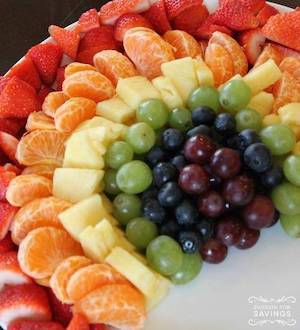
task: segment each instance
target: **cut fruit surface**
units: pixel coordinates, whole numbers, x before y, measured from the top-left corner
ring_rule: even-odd
[[[213,87],[215,83],[214,81],[214,77],[213,73],[203,59],[198,57],[195,59],[194,60],[194,65],[199,86],[209,86]]]
[[[22,174],[26,175],[29,174],[35,174],[41,176],[43,176],[49,179],[52,179],[53,177],[54,172],[57,167],[58,166],[52,165],[35,165],[27,167],[22,171]]]
[[[78,72],[85,71],[96,71],[96,68],[93,66],[89,64],[86,64],[78,62],[73,62],[66,66],[65,71],[65,79]]]
[[[54,118],[55,113],[57,109],[69,99],[69,97],[62,92],[58,91],[59,92],[52,92],[47,95],[43,103],[42,108],[43,112],[48,116]]]
[[[262,91],[264,92],[261,92],[252,98],[250,102],[247,107],[248,108],[256,110],[259,113],[264,117],[272,112],[274,102],[274,98],[273,94],[269,93]]]
[[[51,130],[55,129],[55,126],[53,118],[50,117],[45,114],[44,112],[40,111],[41,112],[37,112],[31,113],[27,119],[26,127],[25,127],[27,131],[31,132],[32,131],[42,129],[47,129]]]

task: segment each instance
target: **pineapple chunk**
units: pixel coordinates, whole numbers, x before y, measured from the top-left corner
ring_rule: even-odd
[[[135,110],[139,107],[140,103],[149,99],[161,99],[161,96],[159,92],[151,83],[148,79],[142,76],[137,76],[118,80],[117,87],[117,94],[130,108]]]
[[[179,59],[168,62],[162,64],[161,69],[164,75],[170,79],[181,96],[184,102],[186,101],[193,90],[198,87],[198,81],[196,75],[193,58],[189,57]]]
[[[279,80],[282,76],[282,72],[281,71],[274,61],[274,60],[271,59],[261,65],[256,67],[250,71],[247,75],[243,77],[243,79],[248,86],[249,86],[251,90],[253,95],[255,95],[269,87]]]
[[[104,218],[95,226],[95,230],[98,232],[101,237],[102,240],[109,250],[110,252],[117,244],[118,236],[114,228],[110,222],[105,218]]]
[[[152,80],[153,85],[160,91],[163,100],[170,110],[171,110],[178,107],[183,107],[184,105],[183,101],[180,95],[176,89],[176,88],[170,79],[166,77],[162,76],[156,78]]]
[[[100,195],[103,203],[103,205],[107,211],[108,213],[112,214],[113,212],[113,205],[111,201],[109,199],[105,194],[102,194]]]
[[[118,236],[117,242],[116,246],[120,247],[131,253],[135,250],[135,246],[129,242],[127,238],[126,238],[124,233],[121,229],[117,228],[115,228],[115,231]]]
[[[278,111],[278,113],[283,124],[291,125],[300,126],[300,103],[291,103],[281,107]]]
[[[262,91],[251,99],[251,100],[247,107],[248,108],[255,110],[264,117],[272,112],[274,102],[274,98],[273,94]]]
[[[156,307],[168,294],[172,286],[172,285],[171,281],[164,277],[159,274],[156,274],[157,279],[157,283],[156,288],[151,297],[146,297],[146,307],[147,311],[149,311]]]
[[[211,86],[213,87],[215,83],[214,82],[214,77],[212,72],[205,62],[200,58],[196,58],[198,59],[193,59],[197,78],[200,86]]]
[[[117,123],[125,123],[135,118],[136,112],[135,110],[130,108],[127,104],[123,102],[121,98],[117,96],[116,96],[112,98],[111,99],[100,102],[97,104],[96,113],[99,117],[100,116]]]
[[[266,127],[279,124],[281,123],[280,117],[276,114],[270,114],[266,116],[263,119],[263,127]]]
[[[72,203],[78,202],[100,191],[100,183],[102,180],[104,175],[104,171],[99,170],[87,169],[63,168],[59,168],[55,170],[53,180],[53,195],[58,198],[66,200]]]

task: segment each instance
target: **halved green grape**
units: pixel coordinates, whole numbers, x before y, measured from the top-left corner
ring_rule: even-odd
[[[272,197],[273,203],[274,203],[277,210],[281,213],[287,215],[295,215],[300,214],[300,187],[295,186],[290,183],[286,182],[285,182],[275,188],[272,192]]]
[[[137,194],[141,193],[147,189],[151,185],[152,181],[152,174],[151,170],[148,165],[143,162],[139,160],[134,160],[124,165],[118,170],[116,180],[118,187],[124,192],[128,194]]]
[[[273,155],[283,155],[288,153],[293,150],[296,143],[296,138],[294,133],[288,126],[281,124],[269,126],[263,129],[260,134],[262,141],[271,151]]]
[[[179,130],[184,132],[191,128],[192,126],[192,115],[190,111],[186,109],[182,108],[175,108],[170,112],[169,119],[169,125],[173,128],[179,129]]]
[[[249,103],[252,95],[251,90],[247,84],[243,80],[239,79],[240,80],[233,80],[227,83],[221,88],[220,93],[220,103],[222,107],[232,114],[236,114],[240,110],[246,107]]]
[[[252,129],[258,132],[261,130],[262,126],[262,117],[257,111],[250,109],[244,109],[239,111],[235,117],[236,121],[237,130],[240,132],[246,129]]]
[[[127,130],[126,137],[126,142],[130,144],[132,147],[135,153],[140,154],[146,153],[147,152],[154,146],[156,139],[155,133],[154,131],[148,124],[144,123],[137,123],[133,125]]]
[[[134,218],[136,218],[142,215],[142,205],[141,201],[139,197],[135,195],[131,195],[123,193],[122,193],[115,197],[115,198],[113,202],[113,214],[116,219],[123,225],[127,225],[130,220]]]
[[[152,100],[148,100],[141,103],[137,111],[137,121],[146,123],[155,130],[164,127],[168,120],[168,118],[169,112],[167,107],[163,101],[156,99],[150,99]]]
[[[108,148],[106,153],[105,155],[105,159],[106,165],[114,169],[118,169],[123,165],[129,162],[133,159],[133,155],[134,155],[132,147],[126,142],[122,141],[116,141]]]
[[[113,169],[108,169],[105,171],[104,178],[104,191],[109,194],[114,195],[121,193],[121,191],[118,186],[116,181],[117,171]]]
[[[201,106],[206,106],[212,108],[217,114],[220,110],[219,93],[217,89],[216,89],[212,87],[204,86],[199,88],[198,88],[192,92],[187,101],[187,104],[190,110],[192,110],[192,111]]]
[[[171,277],[172,282],[175,284],[182,285],[180,284],[185,284],[191,281],[200,273],[202,266],[203,262],[201,257],[199,253],[194,253],[196,254],[184,254],[183,261],[181,268],[174,274]]]
[[[281,214],[280,219],[281,226],[282,226],[285,231],[290,237],[295,238],[300,238],[300,214],[294,215],[293,216],[289,215],[285,215]]]
[[[284,174],[288,181],[295,185],[300,187],[300,156],[299,156],[291,155],[293,156],[289,156],[285,161],[283,167]]]
[[[145,218],[141,217],[140,218],[136,218],[131,220],[126,227],[126,235],[129,241],[137,248],[142,250],[147,248],[151,241],[155,239],[158,235],[158,229],[156,225],[156,224]]]

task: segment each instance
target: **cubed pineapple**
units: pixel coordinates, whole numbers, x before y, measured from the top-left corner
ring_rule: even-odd
[[[170,110],[171,110],[178,107],[183,107],[184,105],[183,101],[179,93],[176,89],[176,88],[170,79],[166,77],[162,76],[156,78],[152,80],[153,85],[159,90],[163,100]]]
[[[273,94],[262,91],[253,97],[247,107],[248,108],[255,110],[259,113],[264,117],[272,112],[274,102],[274,98]]]
[[[101,198],[104,206],[108,213],[112,214],[113,212],[113,205],[111,201],[109,199],[105,194],[101,194]]]
[[[278,113],[283,124],[291,125],[300,126],[300,103],[291,103],[281,107],[278,111]]]
[[[196,72],[196,76],[198,80],[198,84],[201,86],[214,86],[214,77],[212,72],[205,62],[200,58],[196,58],[198,59],[193,59],[194,63],[195,70]]]
[[[186,101],[193,90],[198,87],[198,80],[196,76],[195,68],[193,59],[190,56],[185,58],[179,59],[162,64],[161,68],[164,76],[169,78],[175,86],[184,102]]]
[[[172,286],[172,285],[171,281],[164,277],[159,274],[156,274],[157,279],[157,283],[156,288],[151,296],[147,297],[146,298],[146,307],[147,311],[149,311],[156,307],[168,294]]]
[[[270,114],[266,116],[263,119],[263,126],[265,127],[273,125],[280,124],[281,122],[280,117],[276,114]]]
[[[102,180],[104,175],[104,171],[91,169],[60,168],[55,170],[53,180],[53,195],[58,198],[63,199],[72,203],[78,202],[100,191],[100,183]]]
[[[125,236],[124,232],[120,229],[119,228],[115,228],[115,231],[118,236],[118,238],[116,246],[120,247],[131,253],[135,250],[135,246],[131,243],[128,240]]]
[[[300,156],[300,141],[298,141],[295,145],[293,150],[292,153],[297,156]]]
[[[117,87],[117,93],[120,98],[132,109],[136,110],[143,101],[150,99],[161,99],[161,96],[159,92],[146,77],[141,76],[129,77],[131,78],[119,79]]]
[[[104,218],[95,226],[95,230],[101,235],[102,239],[102,240],[108,248],[110,250],[117,245],[118,235],[115,231],[115,230],[112,224],[105,218]]]
[[[260,92],[266,89],[272,85],[276,82],[282,77],[282,73],[278,66],[276,64],[274,60],[271,59],[261,65],[256,67],[249,72],[248,74],[243,77],[243,79],[250,88],[252,92],[253,95],[257,95]]]
[[[97,104],[96,113],[99,117],[100,116],[117,123],[125,123],[129,121],[134,119],[136,114],[136,110],[131,108],[125,103],[124,103],[120,97],[116,96],[112,98],[111,99],[100,102]]]

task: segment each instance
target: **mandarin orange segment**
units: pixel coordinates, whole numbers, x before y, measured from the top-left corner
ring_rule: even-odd
[[[58,108],[70,98],[62,92],[60,91],[56,92],[52,92],[47,95],[43,103],[42,108],[43,112],[48,116],[54,118],[55,113]]]
[[[125,56],[119,52],[114,50],[104,50],[94,55],[94,63],[98,71],[112,81],[112,83],[116,86],[119,79],[124,78],[132,77],[138,75],[138,73],[132,62]]]
[[[27,131],[31,132],[32,131],[40,129],[48,129],[52,130],[55,129],[55,126],[53,118],[50,117],[45,114],[45,113],[41,111],[39,112],[35,112],[31,113],[27,119],[26,127],[25,127]]]
[[[46,287],[50,287],[50,277],[46,277],[48,278],[38,279],[35,280],[35,281],[38,285]]]
[[[92,292],[79,301],[74,304],[74,312],[84,314],[90,323],[103,323],[117,328],[134,330],[143,329],[146,317],[145,304],[143,295],[138,290],[131,286],[122,284],[113,284],[104,286]]]
[[[51,179],[53,178],[54,172],[57,167],[58,166],[52,165],[34,165],[32,166],[26,167],[22,172],[22,174],[26,175],[27,174],[35,174],[46,177],[46,178]]]
[[[257,59],[255,64],[254,67],[256,67],[266,62],[270,59],[273,59],[278,66],[279,66],[283,58],[278,49],[276,48],[271,44],[267,44],[264,48],[262,52]]]
[[[54,121],[55,119],[55,127],[59,132],[70,133],[81,123],[86,120],[93,118],[96,114],[96,103],[89,99],[82,97],[74,97],[67,101],[62,106],[58,108],[55,114]]]
[[[129,282],[119,273],[115,270],[108,264],[94,264],[78,270],[71,277],[67,285],[67,291],[68,295],[72,301],[77,301],[81,299],[88,294],[94,290],[105,285],[112,284],[128,284]]]
[[[52,195],[52,181],[42,176],[34,174],[27,175],[22,175],[18,176],[11,181],[7,190],[6,194],[6,198],[9,203],[14,206],[21,207],[27,203],[32,201],[38,198],[47,197]]]
[[[80,244],[73,240],[69,234],[64,230],[51,227],[45,227],[41,228],[38,228],[31,231],[20,244],[18,252],[18,259],[21,269],[28,275],[36,279],[43,279],[52,276],[55,270],[60,263],[67,258],[74,255],[82,255],[83,253]]]
[[[291,74],[296,80],[300,81],[300,59],[299,59],[292,57],[286,57],[281,63],[279,66],[282,72],[287,72]]]
[[[69,135],[53,130],[37,130],[23,136],[20,141],[17,148],[16,157],[20,164],[27,166],[40,165],[46,165],[61,166],[63,161],[64,154],[65,148],[65,142],[68,136]]]
[[[173,50],[176,58],[180,58],[189,57],[195,58],[198,56],[202,57],[202,50],[198,42],[188,33],[184,31],[178,30],[172,30],[166,32],[163,37],[169,44],[173,46]]]
[[[125,35],[123,42],[125,50],[127,54],[131,60],[135,65],[138,71],[144,76],[152,80],[153,79],[161,75],[162,75],[161,68],[161,64],[174,60],[175,58],[173,51],[173,47],[168,43],[159,35],[152,30],[147,28],[138,27],[128,30]]]
[[[83,71],[96,71],[96,69],[94,66],[87,64],[76,62],[72,62],[74,63],[70,63],[67,67],[66,65],[65,72],[65,79],[66,79],[75,73]]]
[[[84,97],[92,100],[98,102],[111,98],[115,93],[115,89],[111,81],[106,77],[100,73],[92,70],[88,70],[86,71],[81,71],[73,74],[64,81],[63,86],[63,92],[70,97]]]
[[[233,65],[234,71],[234,75],[241,74],[239,75],[244,76],[248,71],[248,61],[246,56],[242,48],[237,41],[227,34],[218,31],[213,33],[213,35],[210,40],[209,43],[215,43],[220,45],[224,47],[227,51],[231,57]]]
[[[42,198],[36,199],[28,203],[24,206],[18,210],[13,220],[11,231],[12,237],[13,242],[18,245],[26,236],[29,232],[37,228],[44,227],[53,227],[63,229],[58,217],[59,214],[71,206],[72,204],[66,201],[53,197],[48,197],[46,198]]]
[[[76,271],[93,263],[91,260],[83,256],[71,256],[60,263],[56,269],[51,277],[50,282],[50,286],[58,299],[63,303],[67,303],[69,304],[73,302],[68,295],[66,289],[69,279]],[[92,277],[85,280],[89,281],[93,281],[93,274]]]
[[[230,55],[226,49],[222,46],[216,43],[210,43],[206,50],[205,56],[205,60],[207,64],[213,73],[215,82],[215,84],[217,87],[223,84],[227,81],[234,76],[234,68],[232,60]]]

